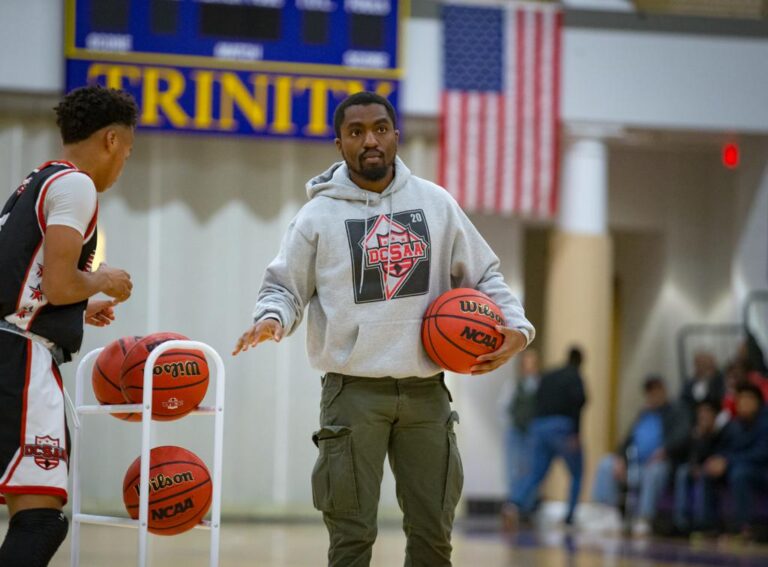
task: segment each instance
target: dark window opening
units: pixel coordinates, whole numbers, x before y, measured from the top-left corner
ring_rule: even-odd
[[[91,0],[91,30],[98,32],[121,33],[128,33],[129,29],[130,0]]]
[[[385,47],[385,17],[379,16],[356,14],[351,14],[349,22],[350,28],[350,44],[353,49],[383,50]]]
[[[153,0],[150,7],[151,28],[152,34],[163,35],[175,35],[178,30],[178,15],[180,2],[176,0]]]
[[[310,45],[320,45],[327,44],[329,39],[329,28],[330,16],[328,12],[314,11],[304,11],[302,17],[302,35],[304,43]]]
[[[267,41],[281,39],[281,9],[249,5],[235,5],[207,3],[200,5],[200,34],[207,36],[213,36],[250,41]]]

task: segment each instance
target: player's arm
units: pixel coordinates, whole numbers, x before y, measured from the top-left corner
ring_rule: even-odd
[[[110,267],[102,263],[96,272],[85,272],[77,268],[83,244],[83,236],[74,228],[63,225],[51,225],[46,228],[44,244],[44,263],[42,281],[42,290],[49,302],[54,305],[64,305],[76,303],[85,300],[98,293],[102,292],[119,301],[124,301],[130,297],[132,286],[129,274],[122,270]]]

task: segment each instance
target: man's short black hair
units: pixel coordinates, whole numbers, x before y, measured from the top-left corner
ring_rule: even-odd
[[[109,89],[96,84],[75,89],[68,93],[54,109],[57,115],[57,121],[64,145],[80,142],[88,138],[95,132],[109,125],[118,124],[130,127],[135,127],[137,120],[138,109],[133,96],[123,90]]]
[[[568,354],[568,365],[578,368],[580,367],[583,360],[583,354],[580,348],[576,347],[570,347]]]
[[[657,388],[661,388],[666,389],[666,384],[664,379],[661,375],[651,374],[646,377],[643,383],[643,391],[647,393]]]
[[[765,401],[762,390],[756,385],[750,382],[746,382],[736,386],[735,390],[738,395],[745,393],[750,394],[755,397],[758,402],[762,405]]]
[[[392,122],[394,128],[397,128],[396,112],[393,106],[387,98],[372,92],[364,91],[351,95],[341,102],[336,108],[334,112],[334,130],[337,138],[341,138],[341,126],[344,120],[346,109],[351,106],[377,104],[384,106]]]

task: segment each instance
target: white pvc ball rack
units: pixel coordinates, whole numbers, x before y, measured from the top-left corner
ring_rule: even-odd
[[[187,415],[193,416],[214,415],[214,451],[212,475],[212,495],[211,518],[194,527],[210,530],[210,567],[219,567],[219,557],[224,410],[225,380],[225,368],[220,355],[210,346],[202,342],[187,340],[170,340],[156,346],[147,358],[144,370],[143,399],[142,404],[100,405],[87,405],[83,404],[85,388],[89,388],[89,378],[96,358],[104,348],[95,349],[84,356],[78,366],[76,374],[75,406],[72,469],[73,486],[72,495],[71,567],[80,567],[80,528],[82,523],[132,528],[138,528],[138,567],[147,567],[149,483],[149,457],[153,436],[152,403],[153,381],[153,368],[158,357],[168,350],[176,348],[203,350],[209,363],[214,361],[216,381],[215,406],[200,406]],[[86,514],[81,512],[81,440],[82,426],[79,415],[124,413],[142,412],[139,516],[137,520],[127,518]]]

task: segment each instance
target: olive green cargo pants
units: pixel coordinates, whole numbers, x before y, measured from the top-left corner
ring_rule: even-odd
[[[363,378],[330,373],[323,378],[320,420],[321,428],[312,436],[320,453],[312,473],[313,502],[322,513],[330,536],[329,567],[368,567],[377,533],[377,515],[384,460],[387,454],[396,482],[397,499],[404,515],[403,528],[407,538],[405,567],[450,567],[451,534],[455,510],[463,485],[463,471],[453,428],[459,417],[450,408],[451,398],[441,375],[428,378]]]

